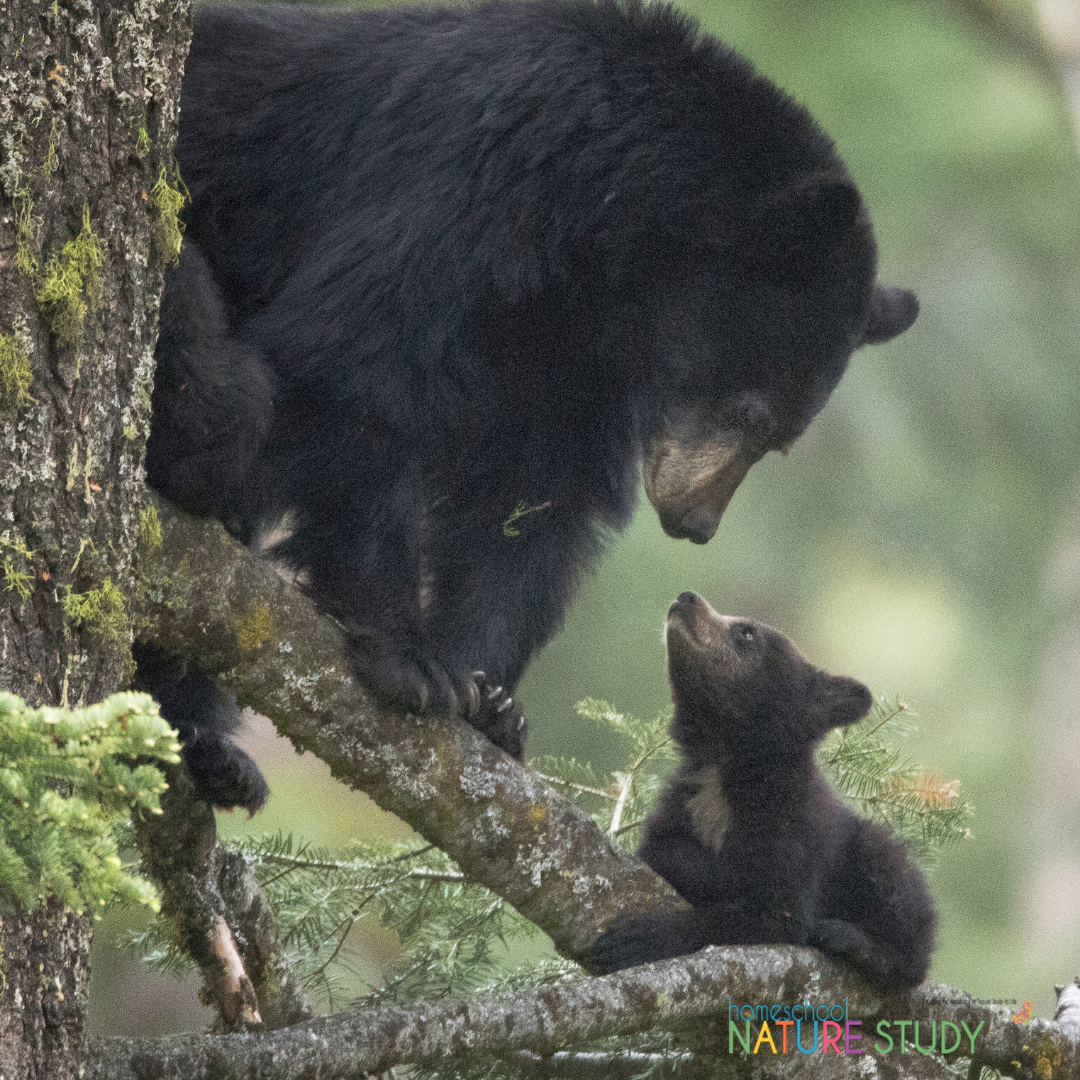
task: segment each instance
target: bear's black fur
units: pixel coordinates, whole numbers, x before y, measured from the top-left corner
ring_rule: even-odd
[[[861,720],[873,703],[869,691],[854,679],[826,674],[803,659],[784,635],[752,620],[722,616],[695,593],[683,593],[669,611],[667,629],[669,671],[675,707],[671,730],[683,757],[647,824],[639,855],[693,905],[693,911],[620,918],[597,940],[587,961],[591,970],[607,971],[692,952],[711,944],[809,943],[851,964],[886,992],[910,988],[926,977],[937,919],[925,882],[901,843],[888,829],[860,818],[833,793],[814,762],[814,749],[829,730]]]
[[[876,250],[866,210],[832,145],[810,116],[738,56],[666,5],[610,0],[492,0],[474,5],[335,13],[290,6],[198,8],[183,87],[177,159],[192,196],[179,266],[167,277],[146,472],[153,487],[185,508],[219,517],[238,537],[256,541],[261,527],[289,514],[292,533],[273,550],[307,577],[311,594],[351,635],[358,672],[381,697],[412,709],[462,714],[513,754],[522,753],[522,722],[509,699],[531,655],[557,630],[581,573],[630,517],[643,458],[646,490],[669,535],[707,542],[742,475],[768,450],[788,447],[822,406],[858,345],[889,339],[912,323],[918,307],[911,293],[874,285]]]

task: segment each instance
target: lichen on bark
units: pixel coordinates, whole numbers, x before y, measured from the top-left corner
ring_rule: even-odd
[[[161,170],[172,165],[180,81],[190,33],[190,0],[37,0],[1,0],[0,5],[0,571],[0,685],[36,705],[92,704],[118,689],[130,666],[130,621],[157,317],[162,271],[149,257],[152,224],[148,191]],[[80,1073],[88,928],[69,918],[62,936],[76,939],[66,954],[73,981],[55,994],[30,994],[10,973],[11,956],[25,945],[29,968],[52,964],[49,950],[58,937],[40,919],[7,913],[1,930],[8,984],[0,983],[0,1075],[65,1080]]]

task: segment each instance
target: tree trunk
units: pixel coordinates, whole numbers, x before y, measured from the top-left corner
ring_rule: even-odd
[[[85,1024],[87,987],[89,978],[89,919],[55,909],[41,908],[30,915],[0,918],[0,954],[3,966],[0,1002],[0,1076],[5,1080],[27,1077],[48,1077],[52,1080],[74,1080],[80,1076],[87,1049]]]
[[[180,78],[190,32],[189,0],[124,0],[115,6],[83,0],[0,0],[0,506],[0,685],[37,704],[76,705],[94,702],[121,687],[130,666],[130,607],[141,506],[141,467],[148,424],[157,311],[163,267],[177,252],[176,182],[172,164]],[[61,911],[5,917],[0,931],[0,1072],[4,1079],[77,1077],[83,1060],[89,924]]]

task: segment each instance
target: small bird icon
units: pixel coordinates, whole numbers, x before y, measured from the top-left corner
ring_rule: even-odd
[[[1032,1001],[1025,1001],[1021,1011],[1012,1015],[1013,1022],[1017,1024],[1023,1024],[1027,1023],[1031,1020],[1033,1013],[1033,1005]]]

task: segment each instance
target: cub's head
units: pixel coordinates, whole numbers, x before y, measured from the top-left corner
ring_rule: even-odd
[[[697,760],[722,759],[734,764],[764,755],[772,759],[801,755],[834,727],[853,724],[868,712],[873,701],[869,690],[855,679],[828,674],[805,661],[783,634],[751,619],[721,615],[696,593],[683,592],[669,610],[666,631],[670,680],[675,704],[672,732],[681,747]]]

